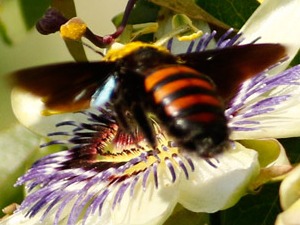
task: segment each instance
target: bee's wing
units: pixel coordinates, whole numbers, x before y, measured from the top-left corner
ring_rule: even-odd
[[[95,62],[91,63],[85,62],[79,63],[66,63],[49,65],[31,68],[15,72],[11,76],[12,85],[23,89],[32,93],[33,94],[41,97],[47,109],[53,112],[68,112],[81,110],[89,107],[91,97],[99,86],[101,86],[110,74],[114,67],[114,63],[104,62]]]
[[[180,62],[183,64],[193,68],[202,73],[210,77],[214,82],[220,95],[225,99],[230,99],[237,90],[240,84],[247,79],[255,75],[274,64],[286,56],[285,47],[279,44],[247,44],[249,45],[234,46],[226,48],[185,54],[181,54],[177,55]]]

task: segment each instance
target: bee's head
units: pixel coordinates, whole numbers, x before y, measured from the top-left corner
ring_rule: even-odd
[[[135,68],[136,72],[144,73],[146,70],[154,68],[164,64],[172,64],[176,63],[175,58],[169,51],[169,50],[162,46],[158,46],[153,44],[138,42],[132,42],[122,46],[119,44],[114,46],[109,50],[103,60],[110,61],[118,61],[120,66],[126,69]]]

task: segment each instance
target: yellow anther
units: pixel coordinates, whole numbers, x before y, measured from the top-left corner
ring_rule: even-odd
[[[66,23],[60,27],[60,32],[63,39],[80,40],[84,35],[86,31],[87,27],[85,23],[80,19],[76,17],[75,17],[71,19]]]
[[[188,30],[177,35],[178,40],[181,41],[191,41],[198,38],[203,35],[203,32],[193,25],[191,20],[186,15],[182,14],[177,14],[173,16],[172,21],[172,26],[174,30],[179,28],[183,26],[188,26],[189,28]]]
[[[200,30],[197,32],[193,33],[189,35],[178,36],[177,39],[180,41],[191,41],[196,39],[202,36],[203,34],[204,33]]]

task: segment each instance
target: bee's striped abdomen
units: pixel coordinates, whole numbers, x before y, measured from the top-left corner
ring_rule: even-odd
[[[203,145],[216,146],[226,140],[228,135],[227,123],[224,114],[224,110],[222,101],[217,94],[214,85],[208,77],[191,68],[179,65],[159,69],[148,75],[145,80],[145,84],[146,92],[151,95],[154,102],[153,106],[153,110],[169,131],[185,147],[192,150],[196,150],[201,152],[208,147]],[[206,143],[203,143],[204,139]]]
[[[182,66],[172,66],[174,67],[169,67],[158,70],[148,76],[145,81],[146,91],[148,92],[152,92],[155,104],[162,105],[167,116],[176,117],[183,117],[190,118],[193,120],[201,121],[205,122],[205,118],[201,118],[201,114],[206,118],[208,118],[207,114],[212,114],[222,108],[222,103],[216,94],[214,86],[207,77],[192,69]]]

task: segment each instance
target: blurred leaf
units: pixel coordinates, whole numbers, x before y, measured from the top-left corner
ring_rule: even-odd
[[[29,0],[11,0],[9,1],[4,1],[0,2],[1,9],[0,14],[0,34],[5,43],[10,44],[16,43],[23,39],[27,32],[34,27],[37,20],[42,16],[44,12],[50,4],[50,0],[41,1]]]
[[[22,13],[24,20],[25,25],[28,30],[35,26],[36,23],[39,18],[41,18],[47,8],[49,7],[51,0],[44,0],[40,1],[32,0],[20,0],[20,5],[22,12]]]
[[[0,130],[0,156],[1,160],[0,169],[0,191],[0,209],[14,202],[20,203],[22,199],[22,192],[23,188],[13,188],[14,183],[16,182],[17,178],[23,174],[26,169],[24,165],[27,165],[28,160],[33,158],[36,153],[40,138],[34,135],[21,125],[12,124],[10,128],[2,130]]]
[[[231,208],[220,213],[220,225],[267,225],[274,224],[275,220],[276,220],[277,214],[281,212],[278,195],[279,183],[269,184],[265,185],[259,193],[255,195],[249,195],[242,198],[238,204]]]
[[[285,149],[289,159],[292,164],[299,163],[300,161],[300,155],[299,151],[300,147],[300,137],[294,137],[296,138],[291,138],[281,139],[279,140],[282,145],[283,145]]]
[[[67,47],[69,51],[69,52],[74,59],[75,61],[80,62],[87,61],[87,59],[82,43],[76,41],[70,40],[64,40]]]
[[[170,9],[175,11],[175,12],[184,14],[193,19],[200,19],[224,29],[229,29],[229,26],[225,23],[217,19],[202,8],[196,4],[194,0],[149,0],[152,2],[156,4]]]
[[[203,213],[198,213],[192,212],[184,208],[179,204],[177,204],[172,214],[164,224],[165,225],[208,225],[209,223],[209,214]]]
[[[120,25],[122,21],[123,15],[125,13],[120,13],[118,14],[112,18],[112,22],[116,28],[117,27],[120,26]]]
[[[20,2],[17,0],[9,0],[11,1],[6,1],[0,2],[1,11],[0,12],[0,18],[2,30],[1,34],[5,36],[1,37],[5,40],[11,40],[7,43],[12,44],[13,44],[21,41],[27,33],[28,29],[26,28],[22,14],[22,10],[20,6]]]
[[[157,20],[158,14],[160,7],[152,3],[147,0],[139,0],[136,4],[131,13],[130,14],[125,32],[127,34],[121,34],[118,41],[125,44],[127,39],[127,42],[133,38],[135,38],[134,40],[149,42],[153,41],[153,36],[152,31],[153,32],[157,31],[151,29],[152,27],[147,25],[148,24],[146,23],[156,22]],[[117,27],[121,25],[121,24],[124,13],[120,13],[113,18],[112,21],[116,28]],[[131,33],[134,32],[133,26],[129,26],[131,25],[135,25],[139,26],[141,23],[141,26],[145,25],[144,28],[146,29],[140,28],[141,34],[137,35],[138,39],[134,34]],[[142,32],[149,30],[152,32],[146,32],[143,35]],[[147,26],[148,26],[149,29],[147,29]]]
[[[156,21],[159,9],[160,8],[156,5],[152,3],[147,0],[138,0],[133,10],[130,15],[128,23],[131,24],[136,24],[143,23],[152,22]]]
[[[10,97],[11,92],[11,88],[9,85],[9,84],[8,80],[6,76],[0,76],[0,91],[1,89],[0,100],[1,104],[0,111],[0,131],[10,126],[11,126],[11,124],[16,122],[16,120],[13,114],[11,106]],[[0,151],[2,150],[1,148]]]
[[[2,21],[0,19],[0,36],[5,43],[9,45],[13,44],[12,43],[12,41],[8,35],[7,32],[6,28]]]
[[[225,0],[227,1],[221,0],[209,0],[211,1],[203,0],[195,0],[195,3],[204,10],[219,20],[227,24],[231,27],[238,29],[242,27],[242,26],[260,4],[255,0]]]
[[[46,155],[62,150],[64,148],[62,146],[58,145],[51,146],[40,149],[39,146],[42,138],[34,134],[27,129],[23,126],[16,123],[5,129],[0,128],[0,156],[1,160],[0,169],[1,173],[0,174],[0,200],[0,209],[2,209],[12,203],[21,203],[24,197],[24,186],[19,187],[13,187],[17,180],[17,178],[24,174],[27,169],[37,160]],[[42,143],[47,142],[47,140],[43,140]],[[3,216],[0,214],[0,218]]]
[[[300,53],[298,50],[298,52],[291,62],[290,65],[291,66],[295,66],[300,64]]]
[[[69,19],[76,16],[77,15],[76,12],[75,4],[73,0],[52,0],[51,5],[51,7],[53,7],[59,10],[65,17]]]

